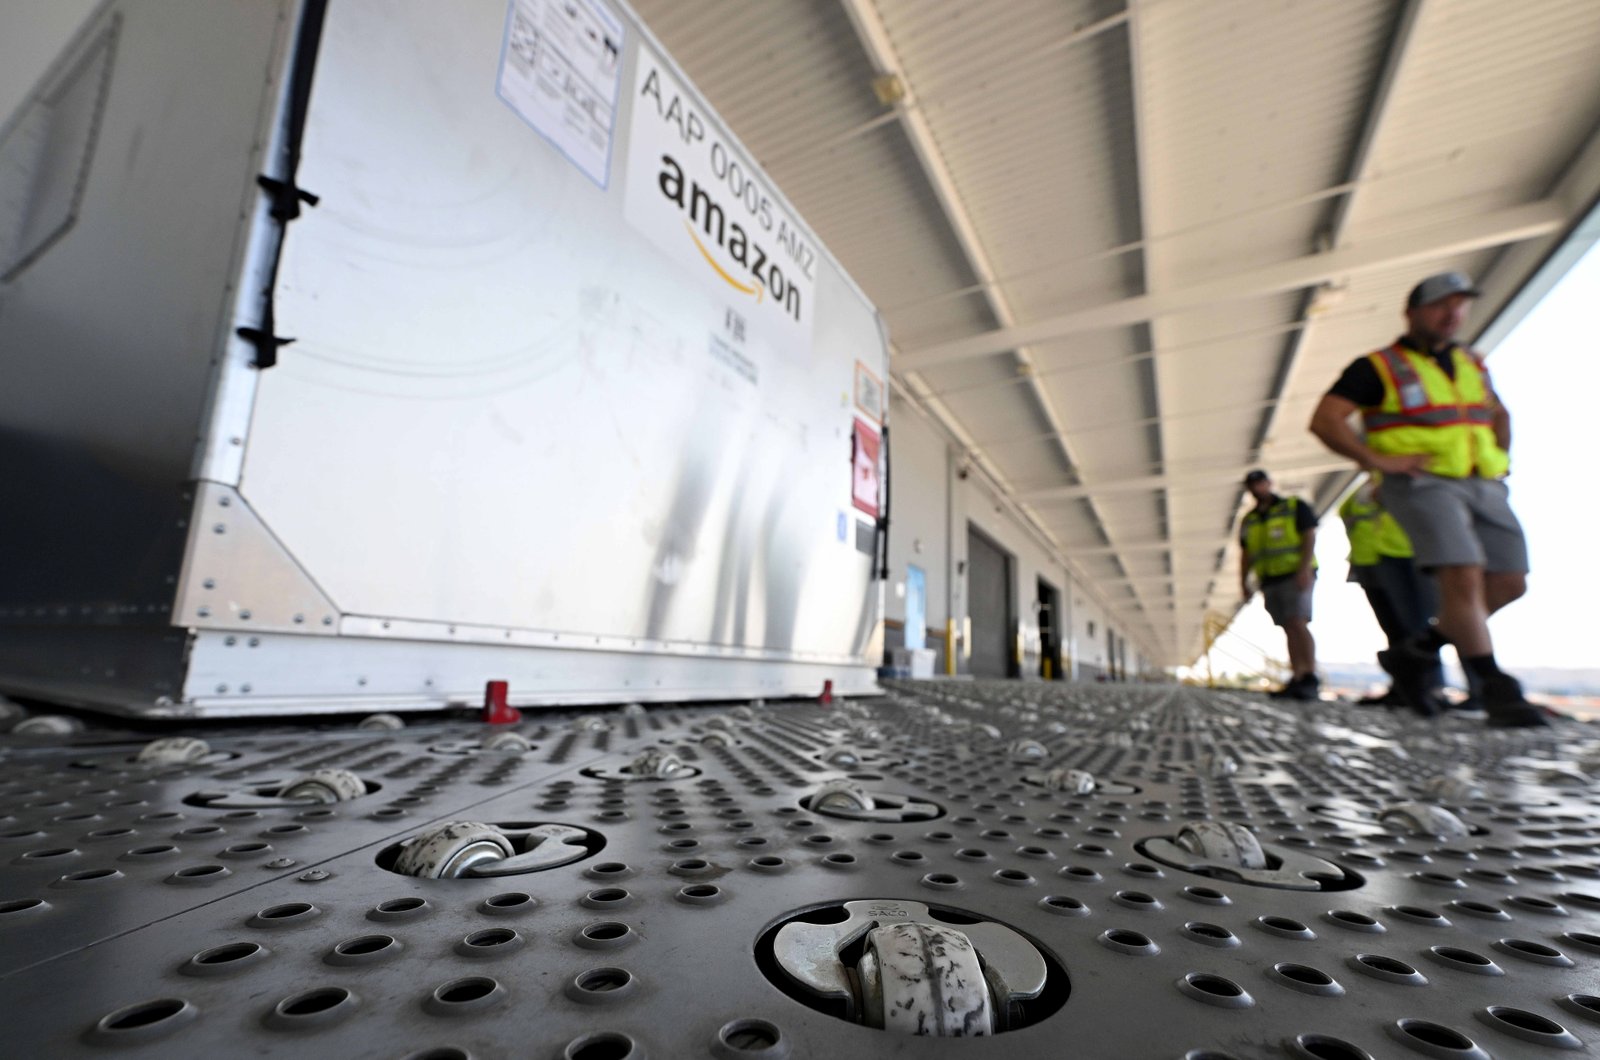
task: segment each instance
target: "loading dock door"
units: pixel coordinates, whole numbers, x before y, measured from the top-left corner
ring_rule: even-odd
[[[969,526],[967,575],[969,608],[972,630],[970,673],[982,677],[1006,677],[1015,675],[1012,638],[1015,627],[1015,615],[1012,590],[1012,557],[974,527]]]
[[[1042,577],[1037,582],[1037,600],[1038,620],[1041,648],[1040,676],[1046,679],[1061,679],[1060,592]]]

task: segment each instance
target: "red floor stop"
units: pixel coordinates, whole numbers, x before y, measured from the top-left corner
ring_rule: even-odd
[[[520,711],[510,705],[508,701],[508,682],[501,680],[486,682],[482,721],[488,724],[514,724],[520,722],[522,718]]]

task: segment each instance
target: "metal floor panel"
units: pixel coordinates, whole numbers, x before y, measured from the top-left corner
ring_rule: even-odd
[[[1547,732],[1488,733],[1472,719],[1425,723],[1375,708],[1275,704],[1257,697],[1152,686],[906,682],[869,701],[542,714],[514,728],[534,744],[520,756],[479,747],[495,729],[470,721],[415,723],[399,731],[202,728],[213,758],[189,767],[139,764],[136,734],[4,739],[0,804],[0,994],[9,1055],[495,1057],[1087,1057],[1182,1058],[1536,1057],[1593,1052],[1600,1036],[1600,817],[1588,774],[1598,743],[1587,725],[1563,721]],[[1005,960],[997,938],[1015,939],[1050,969],[1038,997],[995,1006],[993,1036],[919,1037],[845,1021],[792,974],[800,959],[785,938],[813,937],[917,920],[926,939],[970,938],[993,995]],[[392,872],[400,842],[449,821],[570,825],[590,837],[571,863],[517,875],[432,880]],[[327,767],[352,770],[374,791],[330,806],[241,809],[225,803],[266,799],[289,778]],[[1246,826],[1265,861],[1234,864],[1195,837],[1242,834],[1201,824]],[[669,780],[635,779],[624,769],[648,746],[674,751],[686,772]],[[883,998],[942,997],[935,976],[894,977],[885,963]],[[839,949],[857,1010],[872,1011],[867,958]],[[906,822],[834,816],[846,813],[938,815]],[[886,962],[885,933],[873,929],[866,944]],[[849,806],[865,790],[877,809]]]

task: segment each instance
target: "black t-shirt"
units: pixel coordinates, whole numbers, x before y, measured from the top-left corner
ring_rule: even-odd
[[[1384,394],[1383,381],[1369,356],[1363,356],[1350,364],[1328,393],[1334,396],[1342,397],[1363,408],[1371,408],[1381,405]],[[1428,352],[1449,378],[1454,379],[1454,344],[1447,346],[1441,351],[1424,351],[1408,336],[1402,336],[1397,343],[1415,352]]]
[[[1296,530],[1302,534],[1318,525],[1318,519],[1311,506],[1302,499],[1293,497]],[[1285,498],[1273,494],[1266,509],[1262,510],[1259,506],[1251,511],[1258,511],[1263,515]],[[1292,574],[1262,578],[1262,584],[1269,584],[1294,577]],[[1249,513],[1246,514],[1245,521],[1241,521],[1240,534],[1241,548],[1245,547],[1245,531]]]

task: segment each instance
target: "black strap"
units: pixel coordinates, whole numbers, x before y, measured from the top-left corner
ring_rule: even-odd
[[[889,533],[892,490],[892,467],[890,457],[889,426],[885,423],[881,431],[882,447],[881,461],[884,476],[882,509],[877,522],[879,553],[878,569],[876,573],[877,578],[884,581],[889,580]]]
[[[271,200],[271,216],[278,222],[279,230],[266,283],[261,295],[261,315],[258,325],[239,327],[236,333],[255,347],[254,367],[264,370],[277,364],[278,349],[295,341],[276,334],[274,294],[288,224],[300,216],[301,203],[314,207],[320,199],[296,184],[317,56],[326,15],[328,0],[305,0],[287,86],[288,102],[279,176],[259,175],[256,183]]]

